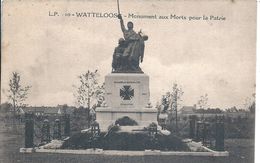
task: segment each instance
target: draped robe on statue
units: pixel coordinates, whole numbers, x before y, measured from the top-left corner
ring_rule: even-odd
[[[133,30],[127,30],[124,25],[123,20],[121,20],[120,22],[121,24],[121,28],[124,36],[125,42],[126,40],[127,46],[125,50],[124,49],[123,57],[124,57],[128,60],[129,64],[128,66],[130,69],[130,71],[141,71],[140,67],[139,66],[139,62],[140,58],[142,62],[142,60],[144,55],[144,46],[145,46],[143,38]]]

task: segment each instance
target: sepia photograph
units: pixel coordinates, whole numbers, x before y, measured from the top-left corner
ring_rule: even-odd
[[[173,163],[254,163],[255,153],[256,73],[257,2],[252,0],[111,0],[3,0],[1,7],[1,72],[0,145],[0,163],[81,163],[85,162],[94,163]]]

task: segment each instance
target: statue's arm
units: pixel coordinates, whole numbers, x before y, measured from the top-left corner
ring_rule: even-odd
[[[121,19],[120,22],[122,32],[125,32],[126,30],[125,26],[124,25],[123,19]]]
[[[120,23],[122,32],[126,31],[126,28],[125,28],[123,20],[121,14],[119,14],[118,17],[120,19]]]

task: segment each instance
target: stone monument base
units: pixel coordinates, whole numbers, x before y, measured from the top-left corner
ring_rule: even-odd
[[[126,108],[142,108],[146,106],[150,101],[149,100],[150,96],[149,85],[149,76],[145,74],[128,73],[113,73],[105,76],[105,99],[107,106],[111,107],[112,108],[118,108],[118,110],[123,110]]]
[[[96,118],[98,123],[99,123],[101,131],[107,131],[108,127],[116,121],[117,119],[122,118],[126,116],[134,120],[138,123],[139,126],[147,126],[152,123],[152,122],[157,123],[157,109],[155,108],[142,108],[138,109],[134,108],[125,108],[121,110],[109,107],[99,107],[97,108],[96,109]]]

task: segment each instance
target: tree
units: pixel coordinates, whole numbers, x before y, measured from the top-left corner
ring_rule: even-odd
[[[104,100],[105,100],[105,95],[104,97],[105,93],[105,83],[103,83],[100,87],[99,85],[96,91],[97,105],[95,106],[100,107]]]
[[[206,108],[207,110],[208,106],[208,94],[206,94],[201,96],[200,97],[200,98],[197,104],[200,110],[203,110],[203,120],[204,118],[204,113]]]
[[[179,84],[175,83],[174,83],[172,88],[172,92],[170,94],[170,98],[169,105],[170,109],[177,112],[178,108],[179,105],[180,107],[180,101],[182,101],[182,99],[181,98],[184,92],[183,92],[181,87],[177,85]]]
[[[24,107],[27,105],[24,103],[28,96],[29,91],[31,87],[32,86],[24,86],[24,88],[21,84],[21,77],[19,73],[13,71],[11,79],[9,81],[8,98],[9,99],[11,104],[12,104],[13,109],[13,113],[15,117],[16,113],[20,107]]]
[[[200,110],[201,109],[207,109],[208,105],[208,94],[206,94],[201,96],[200,97],[200,98],[197,104]]]
[[[73,95],[76,97],[76,101],[77,105],[90,109],[92,104],[94,103],[98,103],[99,104],[103,102],[104,98],[104,83],[103,85],[99,85],[98,82],[98,76],[99,78],[98,70],[96,70],[93,72],[92,72],[88,70],[87,73],[85,73],[79,76],[80,85],[78,86],[74,86],[76,89],[76,93]]]
[[[12,109],[12,104],[11,104],[7,102],[6,102],[0,105],[0,112],[5,114],[9,112],[10,110],[11,107]]]
[[[227,109],[226,111],[231,113],[236,112],[238,112],[238,108],[237,110],[236,106],[234,106],[232,107]]]
[[[181,87],[176,83],[174,83],[171,92],[167,92],[166,95],[163,96],[162,100],[162,104],[164,107],[164,111],[168,110],[170,113],[169,117],[171,121],[172,119],[173,121],[174,117],[173,112],[175,112],[175,118],[176,130],[178,133],[178,109],[182,100],[181,98],[184,92],[183,92]]]
[[[248,110],[249,108],[250,113],[255,114],[255,102],[254,102],[249,106]]]
[[[254,115],[255,111],[255,93],[253,93],[251,97],[247,97],[245,101],[245,105],[244,103],[246,109],[247,109],[251,112],[249,113],[253,113]]]
[[[161,106],[163,106],[161,112],[166,112],[169,108],[169,104],[170,92],[167,92],[166,95],[163,95],[161,101]]]
[[[175,110],[176,126],[176,131],[178,132],[178,107],[180,104],[179,102],[183,100],[181,98],[184,92],[183,93],[182,88],[175,83],[173,85],[170,101],[170,108],[173,110]]]

